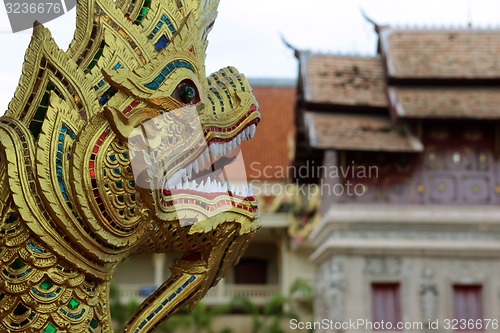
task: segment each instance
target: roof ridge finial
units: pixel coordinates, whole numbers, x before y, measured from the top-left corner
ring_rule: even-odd
[[[364,19],[374,26],[374,30],[378,33],[380,32],[380,28],[381,26],[367,15],[363,7],[360,4],[359,9]]]
[[[467,0],[467,28],[472,29],[473,25],[472,20],[472,7],[471,0]]]
[[[295,47],[290,43],[287,41],[283,33],[279,33],[280,38],[285,46],[292,50],[294,52],[294,56],[298,59],[300,58],[300,53],[301,51]]]

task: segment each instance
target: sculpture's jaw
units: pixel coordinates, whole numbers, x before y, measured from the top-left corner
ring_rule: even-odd
[[[225,221],[217,216],[227,211],[231,211],[247,217],[250,221],[255,218],[257,207],[251,186],[247,182],[244,163],[240,148],[241,142],[253,138],[258,120],[255,105],[243,121],[246,125],[230,137],[226,139],[221,139],[216,137],[209,141],[203,151],[192,158],[188,158],[186,164],[181,167],[171,176],[164,176],[157,192],[157,200],[159,204],[157,216],[167,220],[171,219],[175,213],[182,226],[187,226],[200,223],[212,224]],[[202,228],[197,226],[193,229]]]
[[[256,229],[256,201],[247,181],[244,161],[240,148],[241,143],[254,137],[260,118],[257,103],[245,78],[233,68],[225,68],[208,78],[208,93],[202,93],[198,86],[193,86],[193,96],[201,95],[192,103],[171,109],[173,96],[180,98],[176,94],[162,99],[156,99],[150,103],[158,106],[158,110],[147,108],[137,112],[137,118],[157,112],[158,115],[141,123],[130,132],[128,139],[132,167],[136,182],[157,223],[171,223],[178,220],[182,227],[192,226],[190,233],[209,232],[222,222],[238,220],[244,225],[240,231],[249,232]],[[217,104],[213,103],[217,98],[221,101]]]

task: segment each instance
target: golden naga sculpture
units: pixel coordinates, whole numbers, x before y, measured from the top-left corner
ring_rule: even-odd
[[[151,332],[182,306],[196,304],[240,258],[258,226],[255,200],[247,188],[227,183],[231,177],[224,169],[236,161],[241,142],[252,137],[260,117],[255,100],[246,79],[233,68],[226,68],[206,78],[204,63],[207,35],[215,20],[217,0],[83,0],[78,2],[76,34],[67,52],[61,51],[43,26],[35,25],[31,43],[27,51],[19,86],[6,114],[0,118],[0,275],[0,332],[91,333],[112,331],[108,301],[110,282],[117,266],[129,256],[139,253],[180,253],[180,258],[171,268],[171,275],[138,309],[126,325],[125,332]]]

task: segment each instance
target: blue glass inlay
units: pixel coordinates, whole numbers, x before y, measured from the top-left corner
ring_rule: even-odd
[[[166,76],[168,76],[170,74],[170,70],[168,68],[164,68],[162,71],[162,74]]]
[[[120,69],[122,65],[119,63],[118,63],[114,66],[114,70],[116,70]]]
[[[68,207],[72,210],[72,206],[69,199],[63,177],[63,162],[62,164],[63,158],[63,143],[68,135],[72,140],[76,140],[76,136],[71,129],[70,129],[63,123],[60,130],[59,138],[58,136],[59,142],[57,147],[58,151],[56,153],[56,162],[55,160],[57,178],[63,199],[65,200]],[[69,153],[67,156],[68,160],[72,157]]]
[[[190,64],[185,61],[175,61],[168,64],[167,65],[163,70],[162,68],[161,74],[156,77],[153,81],[145,85],[148,88],[153,90],[157,90],[159,87],[164,81],[166,76],[167,76],[173,71],[177,68],[185,68],[190,70],[194,73],[194,69],[191,64]]]
[[[106,104],[109,100],[111,98],[117,93],[117,90],[113,88],[109,88],[99,100],[100,105],[102,106]]]
[[[164,81],[165,77],[165,76],[161,74],[157,76],[154,80],[156,82],[159,84],[160,84]]]
[[[44,252],[33,244],[32,243],[28,243],[28,247],[34,251],[36,253],[42,253]]]
[[[106,104],[108,102],[109,98],[109,97],[105,95],[103,96],[99,99],[99,102],[101,106],[102,106]]]
[[[168,44],[169,42],[168,38],[164,35],[163,34],[155,44],[155,49],[157,52],[161,52]]]
[[[157,83],[153,81],[153,82],[146,84],[146,87],[153,90],[157,90],[159,87],[158,83]]]

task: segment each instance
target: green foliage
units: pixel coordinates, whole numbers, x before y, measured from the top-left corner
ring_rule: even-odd
[[[175,315],[159,328],[159,332],[164,333],[170,333],[174,332],[178,329],[182,329],[187,330],[188,328],[190,332],[199,333],[215,333],[213,329],[213,321],[219,316],[230,312],[230,305],[222,305],[209,307],[200,301],[192,311],[187,311],[187,309]],[[219,333],[232,333],[231,329],[225,328]]]
[[[116,327],[121,329],[132,315],[139,305],[137,301],[132,300],[127,304],[122,303],[120,299],[120,295],[119,288],[115,284],[111,284],[110,289],[110,309],[111,315],[113,322],[116,326]]]
[[[314,296],[314,291],[312,285],[308,282],[304,280],[296,280],[292,285],[290,291],[291,295],[295,301],[299,303],[305,310],[312,313],[313,312]]]
[[[296,318],[298,320],[298,315],[290,309],[294,308],[290,297],[282,295],[275,295],[269,299],[269,300],[262,308],[262,309],[247,298],[237,298],[232,301],[232,305],[241,309],[252,317],[252,324],[251,333],[283,333],[286,331],[281,327],[283,320]]]
[[[289,296],[279,294],[272,297],[262,306],[257,305],[247,298],[235,298],[228,305],[208,306],[202,302],[198,303],[192,311],[189,311],[185,308],[171,318],[157,329],[157,333],[174,333],[180,330],[187,332],[200,333],[233,333],[230,328],[224,328],[219,332],[215,332],[213,328],[214,320],[221,315],[230,313],[235,309],[251,316],[252,320],[251,333],[283,333],[286,331],[282,326],[283,322],[292,319],[299,319],[298,314],[294,311],[298,301],[300,305],[312,308],[313,298],[313,287],[307,282],[302,280],[298,280],[292,285]],[[132,301],[126,305],[121,303],[119,297],[119,290],[115,285],[111,285],[110,292],[110,305],[113,320],[118,328],[122,328],[138,306],[137,301]]]

